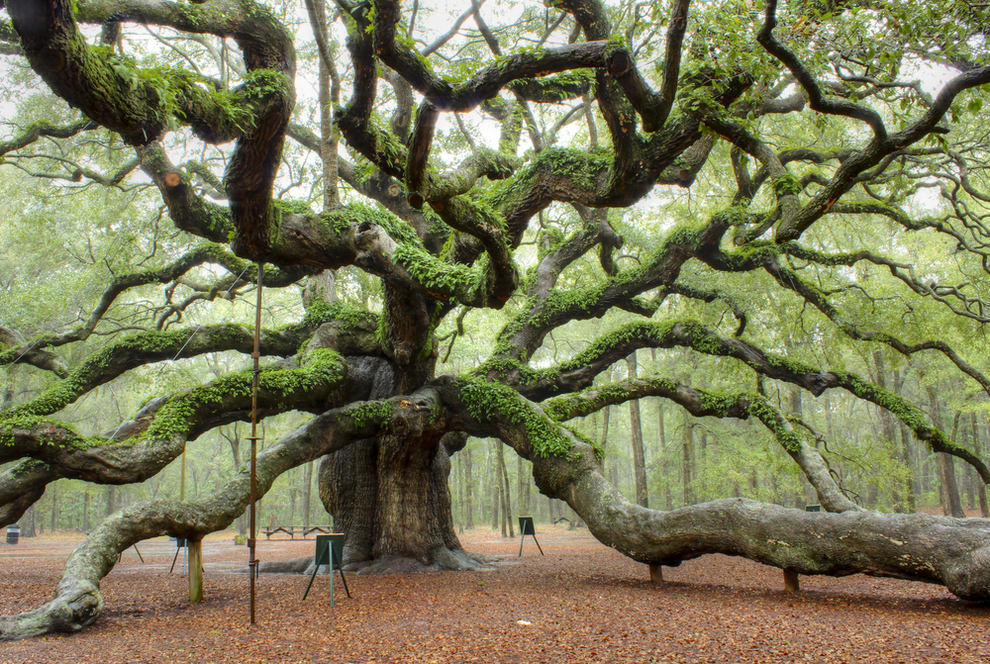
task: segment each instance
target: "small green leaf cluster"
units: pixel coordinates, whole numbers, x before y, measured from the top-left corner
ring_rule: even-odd
[[[353,421],[356,428],[362,429],[371,424],[377,423],[386,422],[390,419],[394,410],[393,404],[388,401],[368,401],[354,408],[348,409],[347,414]]]
[[[454,291],[461,285],[471,280],[473,271],[468,266],[445,263],[432,255],[420,246],[411,243],[400,245],[395,251],[393,257],[397,264],[407,269],[416,280],[427,289],[442,294],[448,294]]]

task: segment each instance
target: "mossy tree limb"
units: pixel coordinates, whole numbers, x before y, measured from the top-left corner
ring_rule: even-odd
[[[893,515],[853,510],[836,513],[812,513],[741,499],[718,500],[667,512],[652,510],[629,503],[603,476],[596,450],[548,417],[542,410],[500,385],[450,382],[441,389],[451,413],[450,420],[475,435],[496,435],[533,463],[534,478],[544,495],[564,500],[582,517],[597,539],[639,562],[672,566],[707,553],[733,554],[804,575],[821,574],[839,576],[860,573],[941,584],[962,599],[990,601],[990,520],[960,520],[922,515]],[[561,443],[547,446],[557,436]],[[505,403],[515,398],[515,406]]]
[[[113,515],[100,524],[69,556],[53,600],[38,609],[16,615],[0,616],[0,640],[16,640],[57,632],[74,632],[91,624],[100,616],[104,605],[98,584],[112,569],[124,550],[146,539],[162,535],[198,540],[212,532],[226,528],[247,509],[251,493],[250,471],[244,464],[234,477],[216,492],[202,500],[185,502],[161,500],[137,504]],[[290,469],[342,448],[381,429],[400,427],[424,427],[430,420],[431,409],[421,405],[432,398],[427,394],[405,406],[401,399],[390,400],[388,408],[380,408],[378,404],[355,403],[340,409],[329,410],[258,454],[256,496],[262,498],[278,477]]]
[[[796,433],[784,413],[764,396],[754,393],[723,394],[701,389],[659,377],[630,378],[631,379],[600,385],[549,399],[541,405],[550,418],[563,421],[580,416],[587,416],[608,406],[646,397],[661,397],[679,405],[696,417],[732,418],[742,420],[755,417],[772,433],[780,445],[798,465],[816,491],[822,506],[828,511],[836,512],[861,509],[848,498],[835,481],[825,460],[819,452],[805,441],[804,437]]]

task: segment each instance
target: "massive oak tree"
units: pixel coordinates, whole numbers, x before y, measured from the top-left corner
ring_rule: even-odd
[[[888,412],[935,452],[953,455],[990,481],[985,460],[949,438],[911,401],[828,357],[800,356],[770,313],[784,301],[821,335],[936,363],[986,394],[990,381],[970,344],[989,319],[986,145],[974,116],[990,79],[985,8],[955,0],[930,4],[860,0],[604,3],[597,0],[549,0],[544,8],[467,0],[446,13],[413,1],[306,0],[303,7],[249,0],[5,0],[0,31],[5,60],[29,65],[40,84],[69,105],[58,121],[20,126],[0,146],[6,160],[33,175],[110,187],[153,185],[169,224],[182,231],[163,249],[112,273],[95,305],[73,324],[22,329],[0,320],[0,364],[51,377],[42,394],[0,410],[0,519],[12,524],[60,477],[114,485],[143,481],[161,471],[201,434],[224,424],[250,419],[253,372],[233,373],[185,391],[156,393],[133,418],[98,423],[102,435],[86,435],[56,419],[60,411],[99,387],[150,364],[222,351],[253,352],[252,329],[242,324],[182,325],[183,313],[218,297],[295,288],[329,270],[375,278],[380,288],[367,309],[307,296],[305,317],[261,330],[258,408],[261,419],[291,411],[312,414],[305,425],[266,446],[258,460],[258,495],[291,468],[320,458],[321,499],[347,534],[346,563],[371,570],[403,558],[455,570],[477,564],[454,535],[447,482],[451,459],[471,436],[497,438],[531,463],[542,493],[568,502],[600,541],[645,564],[669,565],[712,552],[739,555],[798,574],[874,574],[943,584],[962,599],[990,600],[990,522],[864,511],[840,488],[817,437],[766,388],[782,384],[815,396],[840,390]],[[672,401],[695,417],[759,421],[801,468],[826,511],[814,515],[738,497],[658,512],[626,501],[602,473],[602,449],[567,423],[615,404],[646,398]],[[127,546],[163,534],[196,540],[228,525],[249,506],[249,476],[246,467],[201,501],[155,501],[131,506],[105,520],[70,557],[53,600],[32,612],[0,618],[0,639],[82,629],[101,614],[100,582]],[[452,344],[485,308],[505,324],[478,366],[458,376],[437,371],[443,328]],[[639,348],[718,359],[713,379],[640,373],[612,381],[610,369]],[[552,349],[554,334],[598,317],[605,332],[569,353]],[[304,198],[288,152],[319,162],[324,195]],[[149,319],[126,324],[112,312],[155,289],[166,296]],[[920,265],[914,237],[944,248]],[[697,301],[702,317],[678,317],[675,301]],[[322,123],[296,108],[318,94]],[[942,326],[909,325],[914,316],[953,321]],[[301,33],[312,56],[301,76]],[[100,161],[92,145],[115,155]]]

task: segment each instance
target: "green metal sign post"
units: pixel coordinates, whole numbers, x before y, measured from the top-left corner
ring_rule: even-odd
[[[183,538],[176,538],[176,544],[177,546],[175,555],[173,559],[172,564],[170,568],[169,574],[172,574],[178,557],[181,549],[186,548],[187,550],[187,556],[188,554],[188,544],[187,539]]]
[[[314,559],[314,570],[302,600],[306,599],[321,565],[330,565],[330,606],[334,606],[333,572],[335,569],[339,572],[347,597],[351,598],[342,567],[343,553],[345,534],[341,533],[335,533],[327,535],[316,535],[316,549]]]
[[[526,534],[530,535],[536,543],[541,554],[541,555],[545,555],[536,537],[535,528],[533,517],[529,516],[519,517],[519,528],[521,537],[519,557],[521,557]]]

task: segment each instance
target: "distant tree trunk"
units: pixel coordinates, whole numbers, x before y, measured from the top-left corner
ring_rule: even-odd
[[[32,505],[23,515],[19,523],[21,527],[21,537],[37,537],[36,526],[36,505]]]
[[[682,480],[683,498],[685,506],[695,504],[695,499],[693,485],[693,473],[694,451],[693,428],[690,415],[684,410],[684,430],[682,448]]]
[[[919,490],[917,479],[918,473],[913,458],[911,433],[907,426],[901,423],[899,427],[901,435],[900,453],[902,461],[909,470],[909,475],[905,480],[904,492],[905,500],[905,511],[909,513],[913,513],[917,511],[916,496]]]
[[[950,455],[943,453],[938,453],[938,462],[941,485],[940,495],[942,499],[943,513],[947,516],[951,516],[959,518],[965,518],[965,513],[961,504],[955,476],[953,459]]]
[[[663,404],[660,400],[656,400],[657,404],[658,427],[658,431],[660,446],[660,457],[661,461],[658,469],[662,481],[664,509],[669,510],[673,508],[671,480],[670,473],[670,460],[668,457],[667,442],[665,430],[665,416]]]
[[[90,495],[88,490],[84,490],[83,502],[82,529],[85,533],[91,530],[89,514],[90,500]]]
[[[645,457],[639,399],[630,400],[630,419],[632,446],[632,453],[635,479],[636,497],[636,503],[644,507],[649,507],[648,490]],[[638,371],[636,354],[635,350],[626,357],[628,371],[628,377],[632,379],[637,378]]]
[[[304,526],[308,528],[310,526],[312,513],[312,505],[311,501],[313,477],[314,461],[306,464],[304,475],[303,506],[304,516]]]
[[[602,409],[603,415],[603,426],[601,444],[603,448],[607,448],[611,408],[610,406],[606,406]]]
[[[56,529],[59,515],[58,508],[59,487],[61,483],[59,482],[53,482],[51,485],[51,511],[50,532],[54,533]]]
[[[965,510],[976,510],[975,472],[968,464],[964,464],[962,478],[966,499]],[[954,438],[959,444],[972,449],[976,447],[970,441],[969,427],[965,426],[959,427],[962,416],[962,412],[957,412],[953,432]]]
[[[507,471],[504,452],[504,445],[499,441],[497,444],[497,450],[498,472],[502,480],[501,495],[502,493],[502,524],[503,536],[505,536],[507,527],[509,538],[515,537],[512,519],[510,484]]]
[[[296,496],[297,491],[296,487],[290,485],[289,491],[290,511],[289,526],[295,526],[295,510],[297,495]],[[295,473],[296,469],[289,473],[289,480],[293,479],[291,475]]]
[[[667,444],[665,432],[664,411],[663,405],[661,401],[657,400],[657,410],[658,432],[659,443],[661,450],[665,449]]]
[[[876,407],[881,425],[883,440],[889,444],[893,449],[897,449],[897,429],[894,416],[884,408]],[[896,392],[898,387],[896,373],[892,377],[894,385],[888,386],[888,374],[882,354],[879,350],[874,350],[873,357],[875,365],[876,381],[879,386],[884,389],[891,389]],[[911,488],[907,485],[899,487],[895,485],[893,493],[894,506],[897,511],[904,511],[907,501],[902,495],[903,490]],[[876,494],[875,483],[871,483],[871,491]]]
[[[521,456],[517,456],[518,495],[517,502],[520,515],[528,515],[530,512],[530,475],[527,471],[525,462]]]
[[[465,512],[465,528],[474,530],[475,526],[473,515],[473,487],[474,483],[473,472],[473,451],[467,448],[464,452],[465,492],[466,511]]]
[[[491,530],[496,531],[499,529],[500,521],[499,522],[501,499],[501,480],[497,468],[497,463],[496,459],[497,453],[494,447],[491,450],[489,455],[491,471],[492,502],[491,507]],[[501,441],[494,441],[495,446],[501,445]]]
[[[945,453],[937,453],[941,489],[940,496],[944,515],[960,518],[966,517],[960,499],[954,469],[954,465],[952,457]],[[928,391],[931,408],[932,417],[937,427],[945,430],[940,403],[933,388],[929,387]]]
[[[822,398],[826,427],[826,437],[829,441],[834,440],[834,433],[832,411],[832,405],[831,400],[828,394],[824,394]]]
[[[971,421],[973,440],[973,449],[976,454],[982,458],[986,449],[985,442],[980,436],[977,417],[976,413],[971,413]],[[988,505],[987,487],[980,478],[977,478],[977,494],[982,518],[990,518],[990,505]]]
[[[235,423],[232,434],[228,434],[223,427],[219,430],[221,434],[228,442],[231,449],[233,468],[239,468],[241,464],[240,449],[240,443],[237,425]],[[237,533],[242,536],[246,536],[247,532],[247,520],[245,515],[241,515],[235,520]]]
[[[456,504],[457,504],[455,524],[457,525],[458,534],[463,534],[465,529],[465,494],[466,490],[465,485],[464,461],[462,455],[458,455],[451,460],[454,471],[455,482],[457,498]]]

